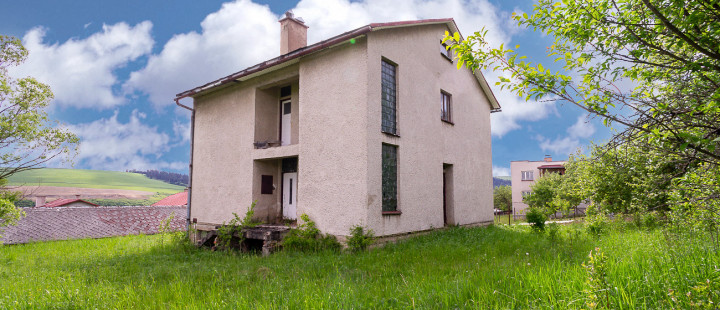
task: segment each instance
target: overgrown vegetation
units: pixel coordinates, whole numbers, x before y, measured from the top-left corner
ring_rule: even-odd
[[[255,227],[262,223],[253,219],[256,203],[256,201],[253,201],[242,219],[240,218],[237,213],[232,212],[234,217],[228,224],[223,223],[217,231],[217,236],[215,241],[216,249],[224,250],[239,249],[242,245],[244,240],[243,229]]]
[[[503,211],[508,211],[512,210],[512,191],[511,186],[502,186],[494,187],[493,194],[493,200],[494,208]]]
[[[342,247],[341,245],[333,235],[326,235],[321,233],[319,229],[317,229],[315,222],[311,220],[307,214],[303,214],[300,216],[302,223],[298,227],[289,231],[282,241],[282,245],[284,250],[304,252],[324,252],[322,251],[338,252]]]
[[[465,65],[471,69],[489,69],[502,71],[496,84],[526,99],[559,101],[572,104],[603,120],[606,125],[620,124],[608,144],[591,146],[590,156],[576,155],[568,163],[566,176],[546,175],[538,181],[528,201],[536,203],[546,214],[575,205],[576,198],[592,203],[595,209],[590,230],[599,233],[608,214],[642,214],[659,212],[677,227],[688,227],[712,238],[716,250],[720,250],[720,168],[720,53],[718,46],[720,39],[720,11],[716,3],[706,1],[614,0],[583,1],[579,0],[538,0],[531,14],[512,14],[519,26],[529,28],[555,39],[546,51],[547,66],[521,55],[518,48],[493,47],[485,40],[486,32],[478,32],[461,41],[459,34],[447,34],[445,39],[458,56],[458,66]]]
[[[352,253],[356,253],[364,251],[373,243],[374,233],[371,229],[366,229],[362,226],[356,225],[350,229],[350,236],[347,240],[347,244],[348,250]]]
[[[527,209],[525,214],[527,222],[528,222],[533,230],[537,232],[543,232],[545,229],[545,223],[548,217],[537,207],[531,207]]]
[[[720,265],[720,256],[705,238],[681,242],[660,230],[636,229],[634,222],[612,222],[601,238],[590,236],[582,225],[560,226],[556,243],[547,234],[535,234],[527,226],[447,229],[371,250],[359,255],[348,255],[330,251],[312,252],[280,251],[266,258],[237,252],[211,251],[189,247],[184,243],[167,242],[161,247],[158,235],[39,243],[0,247],[0,308],[102,308],[152,308],[175,309],[215,308],[300,309],[312,308],[431,309],[588,309],[591,291],[599,298],[598,305],[610,309],[690,309],[709,304],[717,305],[720,284],[715,266]],[[598,258],[595,248],[601,249],[604,256],[604,284],[591,284],[590,279],[601,279],[582,266],[593,264],[596,271],[599,265],[588,256],[591,251]]]

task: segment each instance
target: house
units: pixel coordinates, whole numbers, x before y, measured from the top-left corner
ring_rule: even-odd
[[[43,204],[36,207],[45,208],[68,207],[96,207],[99,205],[77,198],[72,199],[57,199],[48,203]]]
[[[281,19],[281,55],[223,78],[178,94],[175,99],[179,106],[192,111],[189,219],[198,231],[211,231],[233,218],[233,212],[242,216],[252,202],[256,202],[255,217],[271,224],[294,219],[306,213],[322,232],[342,237],[356,224],[373,230],[376,236],[386,237],[452,225],[486,224],[493,222],[490,113],[501,108],[481,73],[457,68],[450,53],[440,44],[445,32],[458,32],[453,18],[369,24],[306,47],[307,25],[289,12]],[[192,107],[180,102],[182,98],[193,98]]]
[[[187,200],[188,194],[187,190],[185,191],[168,196],[153,204],[151,205],[154,206],[186,206],[187,204]]]
[[[565,174],[565,161],[553,161],[549,155],[546,155],[543,161],[530,161],[526,160],[520,161],[511,161],[512,202],[513,214],[523,214],[528,207],[523,201],[523,197],[531,193],[531,185],[540,177],[547,173],[554,173]]]

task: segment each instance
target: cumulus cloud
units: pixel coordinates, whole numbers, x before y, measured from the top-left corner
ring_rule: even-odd
[[[509,168],[505,167],[502,167],[493,165],[492,168],[492,172],[494,177],[501,176],[510,176],[511,173]]]
[[[133,26],[122,22],[114,25],[103,25],[102,31],[96,33],[85,39],[70,39],[63,43],[44,43],[45,29],[40,27],[33,28],[23,36],[23,44],[29,51],[28,59],[19,67],[11,68],[10,74],[17,77],[32,76],[51,86],[58,104],[83,108],[108,108],[122,104],[125,100],[123,96],[114,92],[113,88],[119,81],[113,71],[126,65],[139,57],[150,53],[154,42],[151,36],[152,23],[146,21]]]
[[[586,116],[581,115],[574,124],[567,129],[568,136],[560,137],[551,140],[542,136],[537,136],[540,148],[545,151],[550,151],[560,155],[568,155],[578,150],[581,146],[580,138],[586,139],[592,136],[596,130],[594,125],[588,121]]]
[[[85,167],[92,169],[114,170],[137,169],[169,169],[178,170],[186,168],[186,163],[180,162],[167,162],[160,160],[159,156],[170,149],[170,137],[166,134],[159,131],[157,127],[152,127],[142,123],[143,114],[135,110],[131,115],[127,123],[118,122],[118,115],[116,111],[113,116],[88,123],[72,125],[68,125],[69,129],[80,137],[81,141],[80,147],[76,161]]]
[[[240,0],[224,4],[221,9],[207,16],[201,24],[202,31],[176,35],[167,42],[160,53],[150,56],[146,67],[133,73],[123,87],[127,93],[138,92],[148,94],[152,103],[157,107],[169,106],[177,93],[206,83],[279,55],[279,16],[273,14],[267,6],[257,4],[249,0]],[[453,17],[463,33],[470,34],[484,27],[489,30],[487,40],[496,45],[508,41],[517,28],[508,26],[509,13],[502,12],[486,0],[369,0],[359,1],[337,0],[302,0],[293,10],[296,16],[302,17],[310,28],[308,32],[308,43],[312,44],[349,30],[374,22]]]
[[[173,103],[172,99],[180,92],[230,74],[267,59],[273,58],[279,54],[279,32],[278,17],[273,14],[267,6],[257,4],[247,0],[224,3],[220,10],[208,15],[201,23],[202,33],[193,32],[175,35],[165,45],[160,53],[149,57],[146,67],[132,73],[123,87],[126,92],[139,92],[148,94],[151,102],[157,107],[162,107]]]

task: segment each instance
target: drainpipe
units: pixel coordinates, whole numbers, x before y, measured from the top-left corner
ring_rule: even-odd
[[[186,96],[175,98],[176,104],[181,107],[191,111],[191,123],[190,134],[191,144],[189,166],[188,194],[187,197],[187,231],[189,236],[191,229],[192,221],[190,217],[191,215],[191,201],[192,191],[193,161],[194,139],[195,110],[194,109],[180,103],[179,100],[186,97]]]

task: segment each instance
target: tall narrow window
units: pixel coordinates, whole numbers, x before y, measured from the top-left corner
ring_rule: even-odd
[[[397,211],[397,146],[382,144],[382,212]]]
[[[452,123],[452,118],[451,113],[452,111],[451,96],[448,92],[441,91],[441,119],[444,121]]]
[[[381,91],[382,99],[381,97],[382,111],[382,131],[388,133],[395,135],[397,134],[396,117],[396,66],[383,59],[382,63],[381,74]]]

